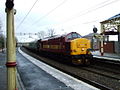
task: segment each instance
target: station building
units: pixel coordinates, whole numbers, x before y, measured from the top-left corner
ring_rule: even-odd
[[[113,16],[108,19],[101,22],[100,21],[101,27],[101,34],[103,34],[103,36],[107,36],[108,37],[107,40],[104,40],[104,46],[103,44],[104,50],[104,52],[111,53],[115,53],[120,54],[120,14],[116,14],[118,15]],[[109,38],[111,35],[114,36],[118,35],[117,36],[118,39],[115,41],[110,41]]]
[[[91,44],[92,48],[96,50],[100,50],[101,45],[101,41],[100,38],[95,38],[95,36],[97,36],[102,35],[103,37],[103,47],[104,53],[113,53],[120,54],[120,14],[118,14],[108,19],[101,22],[100,21],[101,27],[101,33],[99,34],[94,32],[84,36],[83,37],[88,39],[91,40]],[[116,36],[117,34],[117,40],[110,41],[110,36]]]

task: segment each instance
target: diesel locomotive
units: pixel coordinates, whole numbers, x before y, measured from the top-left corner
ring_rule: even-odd
[[[61,57],[65,57],[69,58],[69,60],[72,64],[76,65],[80,65],[80,64],[84,65],[88,64],[86,65],[90,64],[91,61],[93,56],[92,55],[90,50],[91,46],[90,40],[89,40],[85,38],[81,38],[83,37],[79,34],[75,32],[70,32],[72,33],[65,34],[60,36],[58,35],[42,39],[38,40],[36,46],[37,51],[39,51],[41,53],[51,55],[52,57],[56,56]]]

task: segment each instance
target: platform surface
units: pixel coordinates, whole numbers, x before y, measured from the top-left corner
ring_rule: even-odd
[[[5,65],[6,63],[6,53],[4,53],[0,51],[0,90],[7,90],[7,69]]]
[[[53,68],[52,67],[41,62],[19,50],[20,52],[17,51],[16,53],[17,65],[17,74],[18,84],[19,88],[21,90],[100,90],[88,84],[74,78]],[[7,69],[5,65],[6,63],[6,52],[2,53],[1,51],[0,54],[0,90],[7,90]],[[23,85],[21,86],[19,86],[19,85]]]
[[[18,71],[20,71],[19,73],[23,82],[23,83],[27,89],[32,90],[100,90],[88,84],[74,78],[64,73],[59,71],[60,70],[57,70],[46,64],[41,62],[34,58],[28,55],[21,51],[19,52],[21,53],[17,53],[18,59],[17,57],[18,65]]]
[[[93,52],[92,53],[93,57],[98,58],[109,60],[111,60],[120,61],[120,54],[112,53],[104,53],[102,57],[101,54],[99,51],[95,51]]]

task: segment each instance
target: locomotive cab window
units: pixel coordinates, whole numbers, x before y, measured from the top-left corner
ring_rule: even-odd
[[[78,34],[74,33],[73,32],[72,37],[73,39],[78,38]]]
[[[77,34],[78,38],[82,38],[82,36],[78,34],[78,36]]]
[[[80,37],[82,36],[77,33],[71,33],[67,35],[66,40],[72,40],[78,38],[82,38]]]
[[[79,34],[75,33],[73,33],[72,36],[73,39],[77,38],[81,38],[81,36]]]
[[[72,35],[70,33],[66,38],[67,40],[71,40],[72,39]]]

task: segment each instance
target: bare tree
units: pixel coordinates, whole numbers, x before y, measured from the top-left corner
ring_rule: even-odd
[[[55,30],[53,29],[48,29],[48,36],[51,37],[55,35]]]
[[[0,19],[0,36],[1,36],[3,31],[2,30],[2,23]]]
[[[4,38],[5,38],[3,34],[2,27],[2,22],[0,20],[0,50],[1,48],[3,52],[4,44]]]
[[[44,31],[40,31],[39,33],[38,31],[38,36],[41,40],[42,39],[45,37],[45,32]]]
[[[1,48],[3,53],[3,50],[5,42],[4,43],[5,38],[3,34],[1,32],[0,37],[0,50]]]

